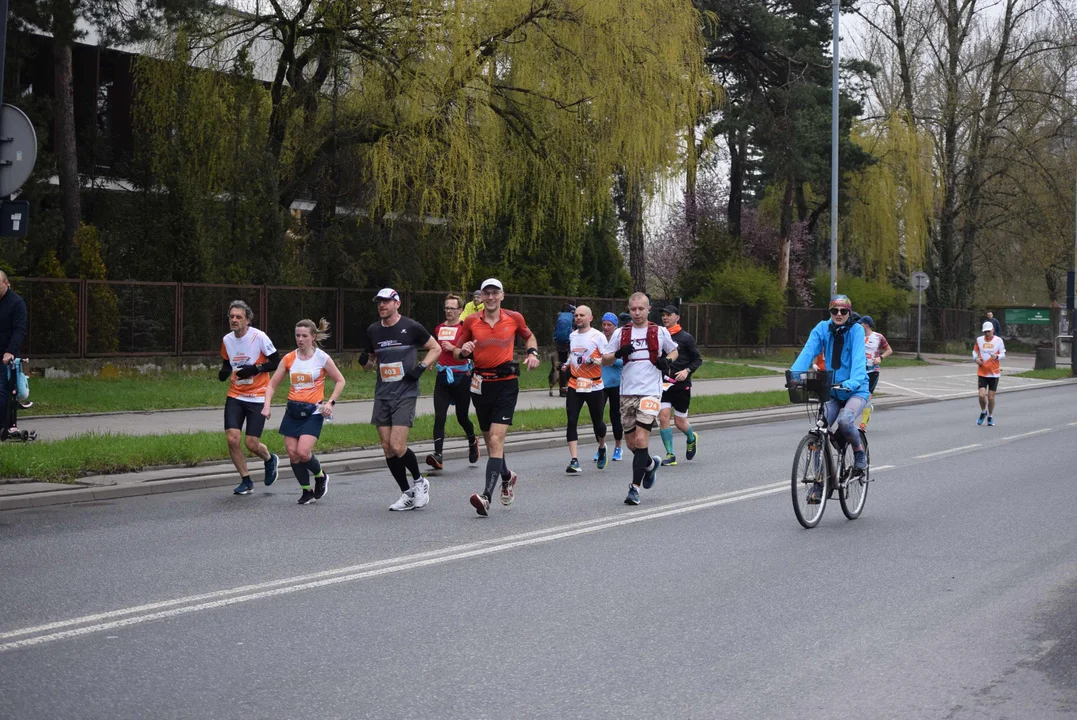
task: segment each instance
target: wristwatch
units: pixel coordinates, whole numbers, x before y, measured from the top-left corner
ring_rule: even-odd
[[[527,353],[527,355],[533,355],[537,357],[539,353],[537,349],[535,348],[528,348]]]
[[[428,367],[428,365],[424,362],[426,361],[423,361],[419,363],[419,367],[423,369],[424,372]]]

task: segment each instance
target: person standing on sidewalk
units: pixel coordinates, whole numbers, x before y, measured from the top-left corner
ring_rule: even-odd
[[[5,272],[0,271],[0,350],[2,350],[2,363],[0,363],[0,422],[6,426],[9,421],[9,404],[11,400],[13,378],[8,377],[13,361],[19,354],[27,329],[27,310],[24,300],[10,288],[9,278]]]
[[[691,376],[702,364],[702,358],[698,350],[693,336],[683,329],[679,323],[680,316],[678,307],[668,304],[662,311],[662,324],[669,332],[677,347],[678,355],[676,361],[670,363],[669,380],[664,379],[659,419],[660,425],[660,433],[667,456],[661,462],[665,466],[678,464],[674,453],[673,432],[670,423],[672,413],[676,427],[687,436],[686,459],[691,460],[696,456],[698,439],[688,419],[691,396]],[[666,388],[666,382],[670,383]]]
[[[602,365],[602,373],[604,404],[608,403],[609,407],[610,423],[615,441],[615,445],[611,459],[616,462],[622,460],[622,449],[623,427],[621,421],[619,402],[620,402],[620,387],[623,359],[617,358],[611,366]],[[605,339],[603,350],[611,339],[618,327],[619,317],[610,311],[603,315],[602,322],[602,329]],[[592,461],[597,463],[599,459],[599,453],[597,449]]]
[[[228,318],[231,331],[223,337],[221,349],[222,363],[218,376],[221,382],[230,381],[224,411],[224,424],[230,457],[241,477],[241,482],[234,490],[235,495],[249,495],[253,490],[243,447],[264,461],[264,484],[269,487],[277,479],[279,460],[260,440],[266,420],[261,411],[265,401],[265,390],[280,361],[280,354],[265,333],[251,326],[253,311],[247,303],[236,299],[229,305]],[[246,427],[245,439],[243,435],[244,423]]]
[[[437,471],[443,468],[443,448],[448,407],[455,404],[457,422],[466,433],[469,449],[469,463],[476,464],[479,458],[479,445],[474,426],[469,417],[470,400],[471,362],[458,360],[453,356],[453,350],[459,346],[458,338],[462,327],[460,316],[462,309],[462,300],[458,295],[448,294],[444,301],[445,322],[435,327],[434,336],[441,348],[437,364],[437,373],[434,390],[434,452],[426,457],[426,464]]]
[[[328,330],[329,324],[323,317],[317,325],[309,319],[301,320],[295,327],[296,350],[284,356],[266,387],[262,416],[268,420],[271,415],[271,401],[276,389],[287,374],[289,381],[288,401],[279,431],[283,436],[293,472],[302,490],[298,504],[305,505],[326,495],[329,475],[325,473],[313,451],[325,420],[331,420],[333,407],[343,391],[346,381],[332,359],[319,347],[319,343],[329,337]],[[324,385],[327,375],[336,384],[329,399],[325,400]],[[315,482],[313,491],[310,484],[311,475]]]
[[[465,305],[461,313],[459,318],[461,322],[469,316],[482,310],[483,306],[481,295],[481,290],[475,290],[472,296],[472,300]]]
[[[575,318],[576,306],[566,303],[556,317],[553,338],[557,361],[559,392],[560,397],[567,397],[567,390],[569,375],[567,368],[568,358],[570,347],[570,337],[575,327]]]
[[[977,365],[978,383],[978,398],[981,410],[976,425],[983,425],[986,418],[988,426],[995,426],[993,414],[995,406],[995,397],[1001,373],[1000,361],[1006,357],[1005,345],[1003,339],[995,334],[993,324],[989,321],[985,321],[982,326],[982,334],[975,342],[972,355]]]
[[[497,278],[490,278],[482,282],[483,312],[466,318],[460,337],[461,346],[454,350],[454,356],[460,359],[473,358],[474,366],[471,383],[471,391],[488,458],[484,492],[471,495],[470,502],[480,516],[488,516],[494,489],[501,479],[500,501],[505,507],[512,504],[518,476],[509,469],[504,458],[504,437],[512,421],[519,392],[519,364],[514,362],[514,338],[525,340],[526,352],[524,364],[530,372],[539,365],[537,342],[522,314],[502,308],[505,288]]]
[[[892,354],[892,349],[883,335],[875,331],[873,318],[868,314],[860,317],[860,322],[865,332],[865,343],[867,374],[869,382],[869,392],[873,395],[879,380],[879,376],[882,360]],[[862,414],[861,429],[865,431],[874,407],[870,399]]]
[[[408,435],[415,416],[417,399],[420,393],[419,380],[423,372],[436,362],[442,348],[420,323],[399,314],[400,295],[392,288],[383,288],[375,296],[379,320],[368,327],[365,349],[359,355],[359,365],[368,370],[378,369],[371,422],[377,429],[387,464],[402,493],[400,498],[388,508],[393,511],[406,511],[424,507],[429,501],[429,483],[421,474],[416,454],[408,446]],[[427,351],[422,362],[416,361],[419,347]],[[413,476],[410,485],[407,475]]]
[[[649,323],[650,303],[645,293],[636,292],[627,301],[632,324],[615,332],[605,347],[602,361],[605,366],[612,366],[617,359],[623,360],[619,409],[628,447],[633,453],[632,480],[624,503],[634,505],[640,504],[639,487],[648,489],[654,486],[661,459],[658,455],[649,455],[649,436],[659,416],[663,374],[668,374],[671,362],[677,359],[677,346],[666,328]]]
[[[596,439],[599,443],[597,465],[599,470],[603,470],[608,462],[605,438],[607,429],[602,416],[605,400],[604,389],[602,381],[602,351],[607,343],[605,336],[599,331],[591,327],[593,316],[589,307],[581,305],[574,312],[575,330],[570,334],[568,361],[566,365],[569,375],[566,404],[567,424],[566,437],[570,454],[570,462],[565,471],[570,474],[582,472],[578,459],[578,421],[583,405],[587,405]]]
[[[995,335],[1001,338],[1001,328],[1000,323],[994,316],[993,311],[986,311],[986,321],[991,323],[993,327],[993,331]]]

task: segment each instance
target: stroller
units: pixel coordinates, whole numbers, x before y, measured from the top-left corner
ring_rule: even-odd
[[[19,430],[17,422],[17,414],[19,409],[28,409],[33,406],[33,402],[28,400],[29,392],[29,386],[27,377],[22,370],[22,360],[16,357],[3,371],[7,373],[9,382],[10,394],[8,405],[7,417],[2,419],[4,424],[0,428],[0,441],[13,440],[27,442],[37,440],[36,431]]]

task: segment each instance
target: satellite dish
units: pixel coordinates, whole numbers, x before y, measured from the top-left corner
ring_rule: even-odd
[[[0,111],[0,197],[5,198],[19,190],[30,177],[36,161],[38,145],[35,130],[30,120],[20,109],[5,103]]]

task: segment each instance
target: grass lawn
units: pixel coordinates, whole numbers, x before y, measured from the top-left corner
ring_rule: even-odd
[[[1015,374],[1014,377],[1047,380],[1061,380],[1073,377],[1072,371],[1070,367],[1059,367],[1059,368],[1044,370],[1031,370]]]
[[[203,407],[223,407],[228,385],[218,381],[216,369],[190,372],[162,372],[150,374],[133,374],[110,378],[87,377],[63,379],[31,378],[31,397],[35,407],[21,413],[27,416],[134,410],[138,411]],[[341,368],[347,381],[342,400],[368,399],[373,397],[375,374],[353,368]],[[739,365],[712,362],[707,360],[694,377],[702,379],[766,375],[768,371]],[[549,363],[533,371],[521,373],[521,389],[547,389]],[[420,379],[422,393],[428,395],[433,393],[434,373],[428,372]],[[281,387],[274,398],[278,401],[284,401],[286,390]],[[326,390],[331,391],[331,381]]]
[[[55,441],[6,445],[0,455],[0,476],[26,478],[54,482],[69,482],[83,475],[136,471],[148,467],[166,465],[194,465],[202,462],[227,459],[227,450],[222,432],[138,436],[102,434],[88,434]],[[764,408],[788,404],[788,393],[784,391],[776,391],[693,397],[692,412],[698,414]],[[376,429],[368,424],[334,424],[324,426],[318,446],[318,452],[378,446]],[[512,431],[532,431],[565,427],[565,412],[562,408],[516,412]],[[419,441],[432,439],[433,415],[417,416],[409,440]],[[273,452],[284,454],[283,437],[268,428],[262,439]],[[447,429],[448,436],[459,437],[462,433],[454,421],[449,421]],[[590,422],[586,407],[580,417],[580,428],[587,428]]]
[[[784,371],[792,365],[799,353],[793,349],[785,348],[771,354],[758,356],[739,358],[713,358],[716,363],[747,366],[756,365],[771,367]],[[918,360],[914,357],[900,357],[892,355],[883,361],[882,369],[890,368],[917,367],[930,365],[928,361]]]

